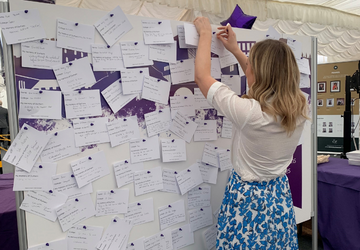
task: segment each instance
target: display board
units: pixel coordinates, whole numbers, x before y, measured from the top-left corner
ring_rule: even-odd
[[[153,199],[154,219],[147,223],[134,226],[131,231],[128,242],[133,242],[142,237],[150,237],[160,233],[159,208],[180,202],[184,202],[185,214],[185,220],[170,226],[171,230],[179,229],[189,224],[191,207],[188,202],[189,195],[158,191],[148,193],[136,196],[133,182],[118,188],[112,164],[130,159],[130,153],[129,142],[113,147],[107,142],[80,147],[80,152],[64,159],[57,161],[56,174],[72,172],[71,164],[85,157],[90,160],[100,154],[105,157],[109,174],[91,183],[92,188],[91,199],[94,205],[99,197],[99,191],[105,191],[115,193],[125,190],[129,191],[128,203],[140,204],[148,199]],[[311,122],[307,122],[303,135],[296,150],[292,164],[288,167],[288,174],[295,207],[296,219],[298,223],[308,220],[311,215]],[[186,160],[177,162],[164,162],[164,154],[158,159],[143,162],[143,169],[149,172],[167,169],[176,172],[190,170],[190,166],[201,160],[206,143],[210,143],[218,148],[231,149],[231,138],[222,138],[221,133],[223,128],[224,118],[213,109],[209,108],[197,108],[195,114],[190,118],[194,121],[204,120],[215,124],[217,139],[206,142],[192,141],[186,144]],[[150,101],[137,95],[118,111],[114,113],[102,95],[100,95],[101,111],[98,117],[103,117],[108,122],[127,119],[132,116],[136,116],[135,121],[138,125],[141,141],[154,143],[148,148],[157,150],[161,145],[159,140],[164,139],[176,140],[179,138],[171,130],[149,138],[144,115],[155,111],[164,110],[169,107],[168,100],[164,103]],[[57,19],[64,19],[74,23],[92,25],[108,13],[102,11],[90,10],[12,0],[10,4],[11,11],[37,9],[40,13],[47,39],[56,40]],[[19,99],[20,91],[24,89],[42,91],[60,91],[59,86],[52,69],[31,68],[22,66],[23,61],[20,44],[13,45],[14,53],[16,85]],[[66,238],[67,233],[63,231],[58,221],[53,222],[30,213],[26,213],[26,225],[28,243],[29,247],[57,240]],[[198,230],[194,231],[194,243],[183,249],[207,249],[206,242],[204,235],[205,231],[216,224],[216,215],[222,200],[225,187],[231,169],[217,172],[216,185],[209,180],[200,186],[206,189],[210,186],[211,192],[210,210],[213,215],[212,224]],[[74,127],[79,123],[90,120],[66,119],[64,104],[61,108],[61,119],[35,119],[23,118],[19,119],[20,127],[27,124],[39,131],[50,134]],[[96,83],[87,85],[80,90],[98,90],[102,92],[112,84],[120,79],[120,71],[95,71],[91,68]],[[266,33],[258,31],[235,29],[240,47],[247,54],[252,45],[266,37]],[[127,16],[133,28],[121,38],[119,42],[130,41],[136,43],[144,40],[142,21],[151,19],[138,16]],[[150,76],[165,82],[171,81],[169,63],[154,60],[153,65],[142,67],[141,71],[148,71]],[[170,98],[175,97],[179,98],[196,96],[196,85],[193,81],[181,84],[171,85],[170,90]],[[176,21],[171,21],[171,26],[177,48],[176,59],[181,62],[195,57],[197,49],[180,49],[177,31],[177,26],[184,23]],[[61,49],[62,64],[84,60],[92,61],[92,54],[68,49]],[[81,225],[103,227],[105,231],[113,222],[115,214],[92,217],[80,222]],[[240,93],[246,93],[246,79],[236,63],[221,69],[221,75],[226,76],[240,76]],[[311,38],[305,37],[291,36],[291,40],[296,39],[301,45],[302,57],[306,64],[311,64]],[[302,89],[311,104],[310,75],[306,75],[304,81],[310,83]],[[95,31],[95,44],[106,44],[99,33]],[[215,54],[211,54],[214,61],[219,57]],[[123,218],[125,214],[117,214],[118,218]],[[203,176],[207,170],[205,166],[202,171]],[[151,138],[156,138],[155,144]]]

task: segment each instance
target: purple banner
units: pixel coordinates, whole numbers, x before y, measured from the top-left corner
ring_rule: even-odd
[[[287,177],[288,177],[294,205],[295,206],[299,208],[302,208],[302,145],[299,145],[295,151],[293,156],[293,160],[292,163],[288,166],[287,173]]]

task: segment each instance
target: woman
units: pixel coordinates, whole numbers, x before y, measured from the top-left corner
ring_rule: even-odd
[[[295,58],[291,50],[285,43],[274,40],[266,40],[255,44],[250,52],[249,60],[238,47],[236,36],[231,26],[219,27],[220,32],[216,35],[224,45],[238,60],[247,78],[249,90],[247,95],[239,97],[225,85],[216,81],[210,74],[210,51],[212,30],[208,18],[200,17],[193,21],[200,36],[195,63],[195,80],[203,94],[214,107],[232,121],[235,129],[235,133],[232,148],[234,170],[230,176],[220,210],[218,222],[217,249],[298,249],[297,231],[292,199],[287,178],[285,174],[298,143],[307,117],[307,101],[299,88],[300,75]]]

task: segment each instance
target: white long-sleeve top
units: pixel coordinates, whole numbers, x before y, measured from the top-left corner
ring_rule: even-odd
[[[275,120],[274,116],[263,112],[259,102],[253,99],[246,99],[238,97],[229,87],[219,82],[215,82],[210,88],[207,95],[208,102],[212,105],[233,123],[233,129],[235,129],[235,133],[233,137],[232,152],[232,158],[235,171],[239,174],[244,181],[268,181],[277,177],[285,174],[287,168],[291,162],[296,148],[303,130],[306,118],[298,118],[297,126],[290,138],[280,123],[281,119]]]

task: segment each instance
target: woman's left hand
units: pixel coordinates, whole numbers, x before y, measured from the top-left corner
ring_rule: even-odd
[[[212,29],[208,18],[204,17],[197,17],[193,22],[196,28],[199,35],[210,34],[211,36],[212,30]]]

